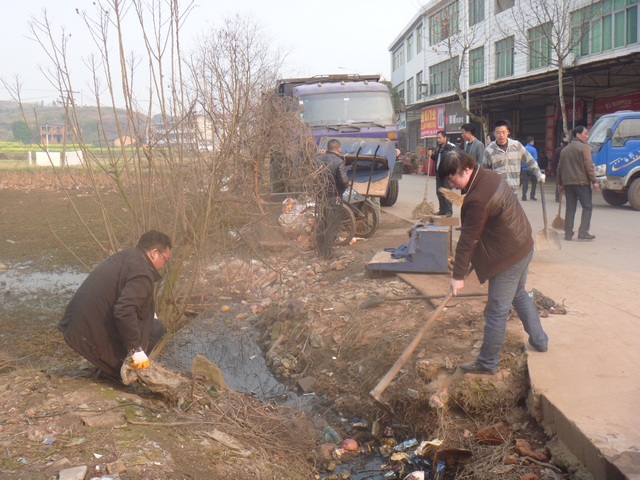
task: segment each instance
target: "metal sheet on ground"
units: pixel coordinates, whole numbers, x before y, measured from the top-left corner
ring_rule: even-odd
[[[450,289],[450,276],[446,274],[401,273],[397,276],[413,287],[420,293],[424,295],[447,295]],[[462,292],[466,294],[471,293],[484,293],[486,296],[488,289],[488,283],[481,285],[474,270],[465,281],[465,286]],[[450,300],[449,305],[455,305],[462,302],[468,303],[475,302],[482,304],[487,300],[481,296],[473,298],[466,297],[458,298],[454,297]]]

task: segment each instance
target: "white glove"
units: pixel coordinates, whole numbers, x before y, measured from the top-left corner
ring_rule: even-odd
[[[451,290],[453,294],[453,296],[457,296],[457,295],[464,287],[464,280],[457,280],[453,278],[451,280]]]
[[[545,174],[541,174],[540,178],[537,180],[541,183],[545,183],[546,178]]]
[[[131,356],[131,363],[135,369],[142,369],[150,367],[150,362],[147,356],[144,351],[135,351]]]

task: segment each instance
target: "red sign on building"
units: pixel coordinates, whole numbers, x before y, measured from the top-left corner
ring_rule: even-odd
[[[421,110],[421,138],[435,137],[438,131],[444,130],[445,124],[445,108],[444,104],[428,107]]]

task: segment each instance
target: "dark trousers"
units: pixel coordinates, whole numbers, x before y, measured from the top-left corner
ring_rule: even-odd
[[[521,170],[522,184],[522,198],[524,201],[527,197],[529,182],[531,182],[531,194],[530,198],[533,199],[535,198],[537,184],[537,180],[534,174],[529,170]]]
[[[564,190],[566,202],[565,236],[573,237],[574,222],[578,201],[582,208],[581,222],[578,231],[578,235],[584,235],[589,233],[592,210],[592,193],[590,185],[580,186],[582,185],[565,185]]]
[[[316,231],[316,242],[319,255],[325,259],[330,257],[340,221],[340,217],[342,206],[342,200],[338,197],[333,198],[322,199],[317,202],[317,215],[315,231]]]
[[[442,215],[451,214],[453,213],[452,203],[445,198],[443,194],[439,192],[440,187],[451,189],[451,185],[449,183],[446,179],[442,179],[438,173],[436,176],[436,188],[437,196],[439,204],[439,209],[438,214]]]

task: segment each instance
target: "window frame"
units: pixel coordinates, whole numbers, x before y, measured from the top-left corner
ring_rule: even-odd
[[[514,35],[504,38],[495,42],[494,46],[495,50],[495,77],[496,79],[509,77],[514,75]]]

